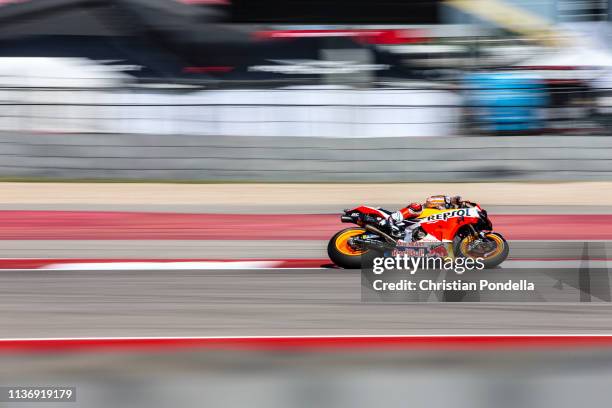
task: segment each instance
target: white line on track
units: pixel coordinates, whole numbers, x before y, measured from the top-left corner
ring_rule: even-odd
[[[274,268],[282,263],[278,261],[240,261],[214,262],[182,262],[112,262],[90,263],[85,262],[81,263],[63,263],[51,264],[43,266],[39,269],[66,270],[81,270],[83,269],[92,270],[170,270],[222,269],[262,269]]]

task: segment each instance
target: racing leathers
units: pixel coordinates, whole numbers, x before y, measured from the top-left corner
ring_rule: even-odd
[[[412,203],[405,207],[393,213],[382,209],[389,216],[380,220],[379,225],[383,231],[389,234],[396,239],[402,238],[406,241],[412,241],[412,229],[418,225],[416,220],[422,212],[424,207],[426,208],[443,210],[444,209],[461,208],[464,202],[460,196],[435,195],[427,198],[424,205],[417,203]]]
[[[386,210],[380,209],[389,215],[387,217],[380,220],[379,225],[383,231],[389,234],[396,239],[404,238],[404,234],[407,240],[411,239],[411,233],[405,233],[410,231],[412,226],[417,225],[414,221],[421,213],[423,209],[422,205],[418,203],[411,203],[411,204],[392,213]]]

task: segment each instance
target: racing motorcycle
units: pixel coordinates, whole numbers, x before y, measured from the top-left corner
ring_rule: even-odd
[[[460,208],[446,209],[424,209],[417,219],[411,220],[414,224],[406,228],[402,237],[396,238],[381,230],[379,225],[380,221],[388,218],[390,213],[383,209],[365,206],[345,210],[341,218],[341,222],[357,224],[357,227],[347,228],[336,233],[330,240],[327,248],[329,257],[336,265],[344,268],[355,269],[361,268],[362,258],[368,254],[387,253],[407,245],[425,245],[446,244],[451,250],[448,256],[454,257],[481,258],[485,268],[492,268],[502,263],[509,255],[509,246],[502,235],[493,231],[493,227],[486,211],[476,203],[464,202]]]

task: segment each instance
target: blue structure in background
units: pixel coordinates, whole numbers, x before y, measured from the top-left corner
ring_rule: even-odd
[[[465,76],[464,83],[466,90],[466,103],[474,114],[475,125],[481,130],[491,132],[516,132],[537,130],[545,127],[541,118],[541,108],[548,106],[548,95],[544,86],[537,78],[520,73],[506,72],[481,72],[479,73],[471,73]]]

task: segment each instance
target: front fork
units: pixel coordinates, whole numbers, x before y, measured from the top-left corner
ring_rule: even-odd
[[[474,226],[470,224],[469,227],[471,230],[475,238],[473,242],[470,243],[470,247],[469,249],[471,250],[481,243],[485,241],[487,233],[483,231],[478,232],[474,227]]]

